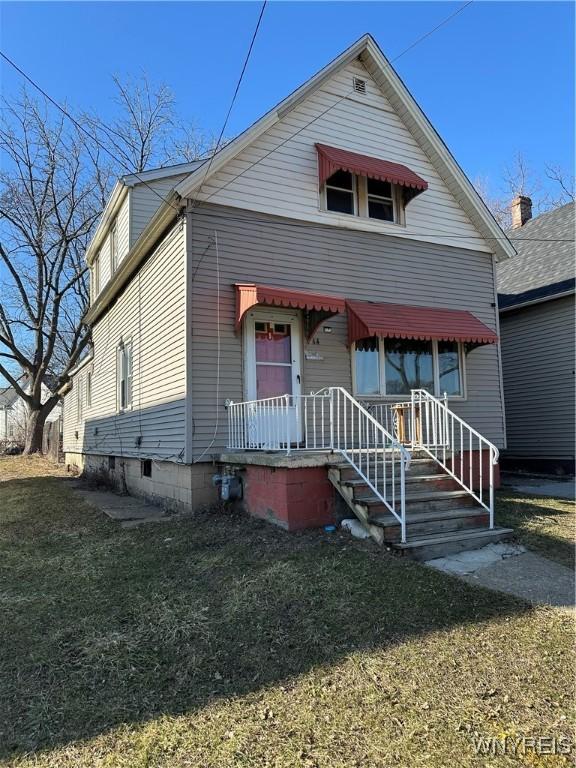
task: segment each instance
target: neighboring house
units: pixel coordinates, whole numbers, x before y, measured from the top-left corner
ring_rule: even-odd
[[[27,421],[27,405],[18,395],[13,387],[10,386],[0,390],[0,446],[23,446],[26,439]],[[59,403],[48,416],[47,423],[56,421],[62,416],[62,407]],[[51,392],[46,385],[42,383],[42,401],[44,402],[51,396]],[[24,382],[26,377],[21,377]],[[27,387],[23,387],[26,392]]]
[[[330,521],[334,505],[334,486],[377,539],[406,538],[406,509],[424,497],[448,533],[471,526],[479,540],[488,525],[498,448],[504,447],[505,433],[494,265],[515,252],[440,138],[371,37],[365,36],[209,160],[124,177],[117,183],[87,254],[92,280],[92,302],[85,319],[93,327],[93,354],[74,373],[72,390],[65,398],[64,446],[68,462],[88,471],[108,470],[130,490],[190,508],[216,500],[215,473],[224,497],[237,495],[241,483],[248,508],[291,529]],[[374,493],[373,512],[380,505],[392,520],[389,532],[367,520],[370,502],[351,493]],[[347,461],[358,483],[347,485],[334,456]],[[410,476],[411,487],[422,490],[418,498],[407,493],[407,474],[419,471],[423,480]],[[408,468],[406,450],[413,448],[413,460]]]
[[[574,473],[575,439],[575,245],[575,203],[568,204],[532,219],[530,198],[520,197],[513,202],[513,228],[509,235],[518,253],[514,258],[498,266],[498,282],[501,335],[508,444],[505,456],[507,467],[528,469],[533,471]]]

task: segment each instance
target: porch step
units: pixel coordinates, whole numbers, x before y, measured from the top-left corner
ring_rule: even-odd
[[[478,549],[488,544],[507,539],[513,535],[513,530],[508,528],[495,528],[466,531],[461,531],[439,535],[422,536],[403,544],[399,542],[391,543],[392,548],[418,561],[425,561],[462,551]]]
[[[411,460],[409,468],[405,473],[406,478],[424,475],[441,475],[445,474],[441,467],[431,458],[419,458]],[[337,469],[347,477],[354,478],[358,477],[357,473],[353,466],[345,461],[339,461],[328,464],[328,466]],[[374,462],[370,459],[370,467],[377,466],[381,469],[385,464],[381,461]],[[400,462],[396,462],[394,474],[398,477],[400,476]],[[386,470],[390,474],[390,464],[386,461]]]
[[[442,473],[417,475],[414,476],[410,475],[405,476],[406,492],[412,494],[421,489],[423,493],[433,487],[436,491],[445,491],[458,490],[460,487],[454,479],[449,475]],[[358,489],[364,488],[369,494],[369,487],[362,478],[357,477],[353,479],[343,479],[341,484]]]
[[[406,528],[408,540],[417,539],[423,536],[432,535],[440,535],[453,532],[467,530],[487,530],[489,525],[489,513],[482,507],[463,507],[439,512],[430,512],[408,513],[406,519]],[[382,528],[384,541],[390,543],[401,541],[401,528],[397,519],[392,515],[383,515],[369,515],[369,522]]]
[[[441,511],[462,505],[472,507],[478,506],[476,500],[465,490],[442,491],[408,492],[407,488],[405,499],[406,512],[407,514],[411,511],[430,512]],[[379,498],[371,494],[362,496],[355,496],[355,501],[370,508],[381,507],[384,511],[386,508]]]

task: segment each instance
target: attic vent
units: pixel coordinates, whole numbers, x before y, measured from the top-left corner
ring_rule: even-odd
[[[362,94],[366,94],[366,81],[363,79],[354,76],[353,81],[353,88],[355,92]]]

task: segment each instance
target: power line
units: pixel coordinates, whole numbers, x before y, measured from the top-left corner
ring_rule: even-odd
[[[468,239],[509,241],[513,244],[517,242],[548,242],[552,243],[565,242],[575,242],[574,239],[521,238],[515,237],[511,238],[504,236],[500,237],[476,235],[449,235],[426,232],[408,231],[395,233],[391,232],[375,232],[375,234],[385,234],[390,237],[403,237],[403,235],[430,236],[440,239]],[[256,216],[249,218],[226,213],[225,220],[236,221],[243,223],[260,223],[275,226],[285,226],[300,229],[316,229],[322,231],[331,226],[329,222],[325,224],[310,222],[290,221],[280,217],[268,219]],[[218,217],[222,216],[212,208],[201,205],[202,213],[208,217]],[[360,218],[351,218],[351,221],[362,222]],[[378,222],[375,218],[367,220]]]
[[[195,198],[192,203],[192,207],[195,207],[197,199],[205,180],[209,173],[214,158],[218,152],[222,140],[244,76],[260,26],[267,3],[267,0],[264,0],[262,4],[258,18],[251,40],[231,101],[221,130],[214,150],[210,158],[202,180],[196,192]]]
[[[135,176],[158,197],[163,202],[170,204],[175,211],[179,213],[179,209],[171,203],[153,188],[124,162],[111,152],[97,137],[93,135],[63,107],[54,99],[37,83],[29,76],[11,59],[6,54],[0,50],[0,56],[8,63],[26,80],[37,90],[54,106],[61,112],[82,132],[95,143],[130,174]]]
[[[431,30],[424,34],[391,60],[391,64],[396,61],[417,45],[443,26],[473,3],[473,0],[470,0],[459,8],[453,13],[447,17]]]

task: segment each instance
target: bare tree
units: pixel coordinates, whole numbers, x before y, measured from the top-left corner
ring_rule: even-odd
[[[489,180],[485,177],[477,178],[474,183],[476,189],[500,225],[505,229],[509,229],[511,225],[511,205],[513,198],[519,195],[529,196],[532,200],[534,210],[538,213],[542,213],[574,200],[574,177],[565,172],[558,166],[546,165],[543,173],[537,174],[526,160],[522,153],[518,152],[511,163],[503,169],[497,192],[493,192]]]
[[[24,92],[14,103],[4,102],[0,122],[0,149],[3,161],[0,175],[0,371],[27,405],[28,416],[25,452],[29,453],[41,450],[45,419],[69,386],[70,373],[89,343],[90,331],[80,320],[88,304],[87,269],[83,257],[85,247],[102,208],[109,182],[108,172],[103,170],[98,153],[87,152],[82,132],[68,126],[64,117],[56,118]],[[42,403],[42,384],[49,378],[56,382],[49,399]]]
[[[13,386],[28,408],[25,453],[41,450],[45,419],[70,386],[70,374],[90,344],[90,330],[81,322],[89,302],[88,269],[83,257],[116,176],[129,172],[139,173],[152,166],[197,159],[214,149],[213,139],[177,118],[173,93],[166,85],[153,85],[144,75],[137,79],[122,80],[115,76],[117,116],[108,123],[94,116],[83,116],[79,125],[29,97],[25,91],[15,101],[4,100],[0,121],[0,154],[3,160],[0,175],[0,374]],[[52,395],[42,403],[42,384],[50,379]]]
[[[85,120],[98,139],[111,149],[116,156],[120,173],[139,173],[149,168],[196,160],[207,156],[214,150],[216,141],[212,135],[202,132],[192,123],[187,123],[177,115],[175,96],[167,84],[151,82],[144,73],[137,77],[121,78],[117,75],[113,76],[116,92],[115,102],[118,108],[118,116],[107,122],[95,115],[84,115]]]

